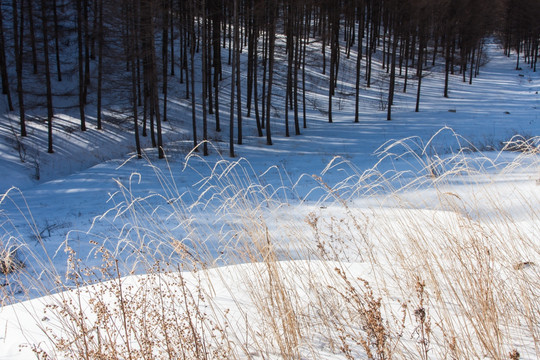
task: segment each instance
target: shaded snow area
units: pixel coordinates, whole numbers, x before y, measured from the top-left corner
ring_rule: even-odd
[[[55,114],[55,154],[46,154],[46,125],[37,115],[29,114],[29,137],[16,139],[17,120],[5,110],[0,120],[0,245],[11,270],[0,278],[0,359],[63,358],[129,358],[378,359],[503,359],[516,350],[522,360],[540,358],[540,74],[527,69],[517,70],[495,42],[486,44],[486,63],[471,85],[462,82],[459,74],[451,77],[449,98],[443,98],[444,75],[442,67],[429,69],[422,82],[421,112],[415,113],[416,81],[410,81],[408,92],[396,91],[392,121],[387,121],[381,98],[389,83],[385,71],[377,72],[371,87],[361,89],[360,123],[354,123],[354,57],[342,60],[331,125],[325,115],[327,96],[317,92],[317,82],[328,81],[314,69],[311,75],[306,127],[300,136],[285,137],[282,109],[275,109],[272,126],[274,146],[266,146],[266,139],[257,137],[254,118],[244,118],[244,144],[236,146],[237,158],[227,158],[229,127],[211,133],[210,156],[190,151],[190,102],[170,94],[169,119],[164,125],[166,160],[161,160],[146,141],[144,159],[135,159],[131,122],[112,112],[103,130],[96,130],[90,117],[88,131],[80,132],[75,113]],[[276,88],[276,102],[281,102],[285,89]]]

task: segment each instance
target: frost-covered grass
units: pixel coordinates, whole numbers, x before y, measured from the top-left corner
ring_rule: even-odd
[[[111,223],[106,236],[93,228],[87,233],[77,233],[78,241],[90,244],[89,256],[81,259],[70,232],[61,250],[67,252],[67,275],[49,266],[38,280],[50,279],[55,287],[41,290],[44,297],[3,307],[0,317],[6,329],[2,335],[6,355],[24,358],[33,352],[44,358],[271,358],[508,358],[515,349],[523,359],[539,357],[540,318],[539,245],[538,138],[513,140],[506,146],[520,149],[520,153],[470,153],[469,149],[453,154],[427,155],[431,140],[419,147],[414,137],[382,146],[380,164],[368,170],[357,169],[349,160],[336,158],[320,176],[310,177],[317,185],[300,201],[294,196],[303,179],[291,185],[264,184],[264,174],[257,175],[246,160],[220,160],[199,183],[197,195],[179,191],[174,182],[174,168],[167,174],[153,167],[162,187],[160,192],[140,197],[138,173],[119,183],[119,193],[111,195],[113,207],[94,222]],[[411,168],[387,170],[384,161],[406,159]],[[345,175],[331,186],[324,178],[336,168]],[[24,243],[27,263],[33,257],[45,261]],[[24,286],[43,286],[42,282],[20,278]],[[202,160],[194,152],[185,164]]]

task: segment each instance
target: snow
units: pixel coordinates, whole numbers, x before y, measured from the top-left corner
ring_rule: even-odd
[[[72,322],[53,306],[80,300],[91,322],[99,321],[91,310],[93,298],[118,307],[115,289],[122,282],[140,306],[137,289],[156,290],[156,278],[170,285],[184,280],[191,293],[205,293],[204,305],[220,325],[227,324],[238,342],[233,353],[265,358],[280,358],[265,318],[262,297],[275,295],[265,282],[273,271],[283,275],[284,288],[295,294],[293,308],[314,323],[317,314],[345,309],[344,298],[334,294],[326,308],[311,308],[322,292],[348,285],[334,269],[340,268],[358,289],[366,290],[361,279],[368,281],[377,296],[383,297],[384,316],[398,328],[401,304],[417,302],[411,273],[424,274],[428,289],[433,332],[429,356],[445,358],[449,333],[463,331],[472,343],[460,353],[472,358],[484,351],[480,334],[496,337],[492,329],[474,329],[488,314],[479,310],[476,316],[463,313],[476,290],[489,284],[465,284],[458,288],[446,274],[470,271],[496,271],[495,279],[513,281],[516,293],[529,291],[528,299],[538,299],[540,186],[539,155],[498,150],[517,133],[527,137],[540,137],[540,75],[527,69],[513,71],[513,58],[504,57],[495,42],[487,47],[488,61],[471,85],[461,82],[459,74],[451,79],[449,98],[443,98],[444,75],[434,68],[424,80],[419,114],[414,112],[416,83],[409,80],[409,93],[396,92],[393,121],[386,121],[386,111],[379,111],[380,92],[386,90],[384,75],[376,77],[371,89],[363,89],[359,123],[353,123],[354,100],[350,93],[353,58],[340,74],[333,124],[320,111],[326,109],[326,96],[311,93],[307,127],[300,136],[284,137],[283,114],[273,119],[274,146],[265,146],[266,139],[256,137],[254,119],[245,118],[244,145],[236,145],[237,158],[227,159],[226,123],[221,134],[213,132],[209,158],[190,152],[188,102],[170,100],[169,121],[164,124],[167,161],[160,161],[147,142],[144,160],[135,160],[129,123],[105,124],[105,130],[78,131],[75,114],[56,114],[55,127],[71,130],[56,133],[56,154],[36,150],[45,149],[46,127],[39,120],[29,123],[30,137],[20,140],[26,149],[22,154],[13,138],[14,119],[6,112],[0,124],[0,191],[1,243],[20,246],[19,256],[26,266],[24,273],[6,275],[0,298],[0,359],[34,359],[37,348],[59,357],[65,356],[52,346],[55,340],[73,335]],[[521,311],[528,316],[499,330],[510,340],[498,355],[518,347],[523,360],[538,357],[540,323],[535,301]],[[302,358],[343,359],[322,329],[314,324],[309,338],[297,346]],[[413,315],[404,321],[404,335],[391,334],[392,341],[400,341],[401,358],[418,357],[419,332]],[[109,251],[119,262],[112,277],[95,273],[93,286],[72,277],[57,283],[69,273],[102,266]],[[148,271],[156,259],[173,264],[162,273]],[[257,263],[267,251],[279,260],[265,271],[265,262]],[[350,343],[353,358],[367,358],[361,345]],[[353,324],[344,332],[357,335],[361,326]],[[425,243],[410,241],[417,233],[425,234]],[[475,253],[477,238],[487,253]],[[274,247],[270,252],[264,245],[270,236]],[[327,247],[325,255],[314,258],[317,251]],[[189,259],[197,253],[205,264]],[[74,269],[73,256],[82,260]],[[490,263],[489,270],[477,264]],[[351,314],[332,315],[344,319]],[[483,355],[493,359],[497,353]]]

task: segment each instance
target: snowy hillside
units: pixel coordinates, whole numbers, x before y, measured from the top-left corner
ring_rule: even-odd
[[[407,93],[397,92],[392,120],[387,122],[380,95],[388,80],[385,71],[377,71],[372,86],[361,91],[360,123],[354,123],[352,60],[345,59],[334,106],[339,108],[330,124],[324,112],[326,95],[316,91],[318,78],[314,76],[307,127],[300,136],[284,137],[283,113],[276,117],[273,147],[257,136],[253,118],[245,118],[245,143],[236,147],[237,158],[227,158],[226,124],[219,133],[211,131],[210,157],[191,151],[188,127],[191,117],[186,102],[170,98],[169,121],[162,124],[167,141],[166,160],[160,160],[148,141],[143,159],[136,159],[127,123],[108,124],[105,130],[78,131],[75,114],[58,115],[56,153],[38,152],[47,129],[41,121],[28,122],[30,135],[19,143],[13,140],[13,116],[5,112],[0,120],[0,243],[13,261],[13,269],[0,277],[0,359],[61,358],[198,358],[407,359],[508,358],[533,359],[540,357],[540,74],[529,69],[514,70],[514,57],[506,57],[494,40],[486,45],[487,62],[471,85],[454,76],[449,98],[443,98],[444,74],[435,67],[423,79],[422,109],[416,114],[414,81]]]

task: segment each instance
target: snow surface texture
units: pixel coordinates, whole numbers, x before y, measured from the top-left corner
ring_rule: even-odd
[[[422,353],[434,358],[499,358],[518,348],[523,360],[540,357],[539,213],[540,181],[537,153],[497,152],[515,133],[528,137],[540,136],[540,75],[524,68],[518,72],[495,44],[487,44],[488,62],[470,86],[453,77],[449,99],[442,98],[443,74],[433,71],[424,79],[420,113],[414,113],[414,81],[408,94],[396,93],[393,121],[385,121],[386,113],[378,110],[381,89],[386,87],[383,76],[369,89],[363,90],[360,124],[352,123],[354,103],[344,69],[336,97],[340,110],[330,125],[324,114],[326,96],[310,93],[312,107],[308,109],[308,126],[299,137],[285,138],[281,117],[275,117],[274,146],[255,136],[254,125],[248,123],[244,145],[236,147],[238,158],[225,161],[220,155],[227,143],[216,132],[210,156],[204,159],[193,153],[184,157],[191,141],[187,139],[189,118],[185,104],[171,102],[170,119],[166,124],[168,162],[159,161],[150,148],[141,162],[123,153],[134,140],[111,125],[103,130],[57,132],[56,154],[41,152],[46,129],[43,123],[32,122],[29,139],[23,139],[27,161],[23,164],[10,127],[17,127],[9,114],[0,122],[0,166],[3,174],[0,180],[2,230],[0,241],[19,247],[18,256],[29,276],[10,275],[5,278],[3,306],[0,310],[0,359],[28,359],[41,350],[60,358],[81,344],[73,335],[80,325],[63,311],[67,303],[80,301],[86,314],[88,343],[97,344],[97,323],[106,328],[97,315],[95,298],[104,304],[117,304],[118,286],[128,286],[134,305],[142,305],[140,293],[155,293],[169,282],[182,285],[192,294],[204,293],[204,305],[217,327],[237,341],[228,357],[278,358],[296,355],[305,358],[367,358],[366,347],[375,353],[378,343],[357,341],[368,337],[360,303],[376,304],[379,297],[382,316],[387,323],[387,345],[398,358],[421,358]],[[81,289],[78,271],[102,266],[109,252],[120,263],[107,269],[134,276]],[[289,309],[297,315],[299,337],[281,333],[266,321],[274,315],[285,323]],[[155,259],[169,262],[177,272],[143,275]],[[292,304],[267,284],[283,276],[279,289],[286,289],[298,303]],[[55,126],[75,129],[77,120],[66,114]],[[205,328],[207,343],[219,348],[219,336]],[[484,282],[472,283],[463,273],[482,273]],[[420,309],[430,318],[431,334],[427,334]],[[122,310],[112,310],[111,323],[121,322]],[[333,318],[349,327],[330,327],[328,321]],[[489,303],[501,304],[494,320]],[[480,298],[486,293],[485,308],[471,302]],[[130,343],[119,335],[118,352]],[[66,353],[53,346],[63,339]],[[513,286],[492,285],[491,279]],[[103,274],[94,275],[95,281],[108,278]],[[282,299],[269,306],[267,298]],[[10,305],[29,296],[35,299]],[[49,293],[58,293],[50,297],[34,298]],[[285,337],[294,343],[280,344]],[[72,291],[58,294],[66,286]],[[34,179],[38,169],[41,180]]]

